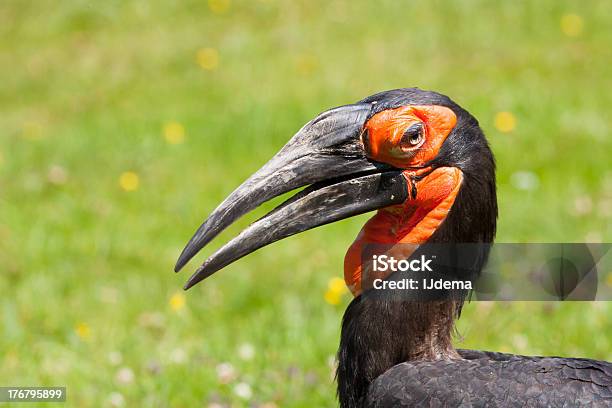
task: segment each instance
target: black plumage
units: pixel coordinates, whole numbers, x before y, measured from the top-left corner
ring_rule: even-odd
[[[458,350],[462,360],[414,361],[398,364],[381,375],[373,382],[363,405],[369,408],[408,407],[612,407],[612,363],[586,359],[550,357],[531,357],[500,353],[468,350]]]

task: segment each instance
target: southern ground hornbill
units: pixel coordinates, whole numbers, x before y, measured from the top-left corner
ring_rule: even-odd
[[[178,259],[175,271],[183,267],[196,253],[236,219],[273,197],[304,186],[308,186],[249,227],[207,259],[186,284],[187,289],[238,259],[270,243],[321,225],[373,210],[379,210],[365,225],[346,255],[344,278],[354,297],[343,318],[337,370],[338,394],[341,407],[450,406],[612,406],[612,364],[588,359],[529,357],[497,353],[454,349],[451,341],[455,320],[460,314],[467,290],[447,291],[445,296],[428,299],[387,296],[370,296],[373,278],[391,279],[372,272],[372,265],[362,261],[365,248],[371,244],[381,244],[407,258],[427,243],[484,243],[471,260],[479,273],[488,256],[488,245],[495,237],[497,212],[494,157],[476,119],[446,96],[413,88],[378,93],[359,102],[325,111],[304,126],[271,160],[228,196],[199,228]]]

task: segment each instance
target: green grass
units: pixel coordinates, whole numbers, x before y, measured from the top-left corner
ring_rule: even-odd
[[[508,2],[497,6],[485,1],[361,1],[232,1],[225,13],[214,14],[206,2],[153,2],[7,1],[0,4],[0,322],[0,385],[67,385],[69,406],[206,406],[213,401],[238,407],[267,403],[299,407],[336,405],[330,363],[338,343],[340,321],[348,296],[336,307],[322,300],[329,278],[341,276],[343,254],[367,216],[354,218],[282,241],[241,260],[186,294],[186,304],[181,308],[181,286],[196,265],[194,261],[179,276],[172,273],[174,261],[193,230],[224,196],[275,153],[300,126],[323,109],[355,101],[383,89],[413,86],[445,92],[478,117],[497,157],[500,216],[498,242],[612,241],[611,118],[612,97],[610,7],[606,0],[585,2],[557,1]],[[571,355],[612,360],[612,304],[471,303],[460,320],[458,346],[532,354]],[[274,202],[235,223],[197,261],[270,208]],[[203,70],[195,60],[199,48],[217,48],[220,62],[215,70]],[[185,143],[166,144],[162,128],[171,120],[185,127]],[[578,12],[584,25],[577,36],[567,36],[561,28],[562,16]],[[495,129],[494,118],[499,111],[513,112],[517,127],[507,134]],[[540,183],[532,190],[519,190],[512,182],[520,170],[536,176]],[[139,174],[139,189],[128,193],[117,182],[126,170]],[[220,383],[216,367],[222,363],[232,363],[236,377]],[[235,394],[237,383],[249,383],[254,396],[248,401]],[[237,350],[246,343],[255,347],[253,359],[242,359]]]

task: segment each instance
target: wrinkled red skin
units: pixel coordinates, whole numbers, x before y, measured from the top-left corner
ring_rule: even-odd
[[[403,204],[382,208],[366,223],[345,256],[344,273],[345,282],[355,297],[362,292],[362,284],[369,286],[374,279],[387,277],[373,273],[369,264],[362,264],[362,251],[367,244],[404,244],[392,247],[386,253],[393,256],[397,259],[406,258],[415,250],[418,245],[427,241],[441,224],[450,210],[459,191],[463,177],[461,170],[453,167],[444,167],[433,170],[422,166],[435,157],[446,139],[456,124],[456,116],[451,109],[441,106],[406,106],[388,110],[375,114],[365,125],[368,136],[365,148],[370,158],[405,169],[404,174],[409,192],[418,191],[415,198],[411,192],[409,197]],[[404,132],[416,123],[422,123],[424,127],[424,140],[414,147],[408,147],[401,142]],[[423,176],[419,181],[413,182],[415,176]],[[362,275],[366,278],[362,283]]]

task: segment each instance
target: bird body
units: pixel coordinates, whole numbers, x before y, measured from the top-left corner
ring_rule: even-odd
[[[513,356],[506,354],[453,349],[454,321],[459,317],[468,292],[465,287],[442,285],[435,290],[399,291],[378,291],[373,282],[398,280],[398,273],[376,271],[370,256],[388,255],[414,262],[438,244],[454,261],[443,265],[441,277],[448,281],[473,281],[486,263],[496,231],[497,207],[494,158],[477,120],[447,96],[413,87],[377,93],[358,102],[325,111],[309,122],[265,165],[228,196],[198,229],[177,260],[176,271],[235,220],[271,198],[301,187],[307,187],[252,224],[207,259],[186,284],[187,289],[240,258],[268,244],[315,227],[371,211],[378,211],[364,226],[345,256],[344,279],[354,296],[343,317],[337,371],[339,403],[342,408],[413,406],[485,407],[492,406],[612,406],[612,368],[611,363],[582,359]],[[471,250],[457,252],[455,245],[474,244]]]
[[[551,357],[532,357],[500,353],[469,350],[458,350],[460,359],[429,361],[420,360],[407,362],[396,365],[374,380],[362,406],[370,408],[380,408],[408,406],[414,407],[612,407],[612,364],[588,359]]]

